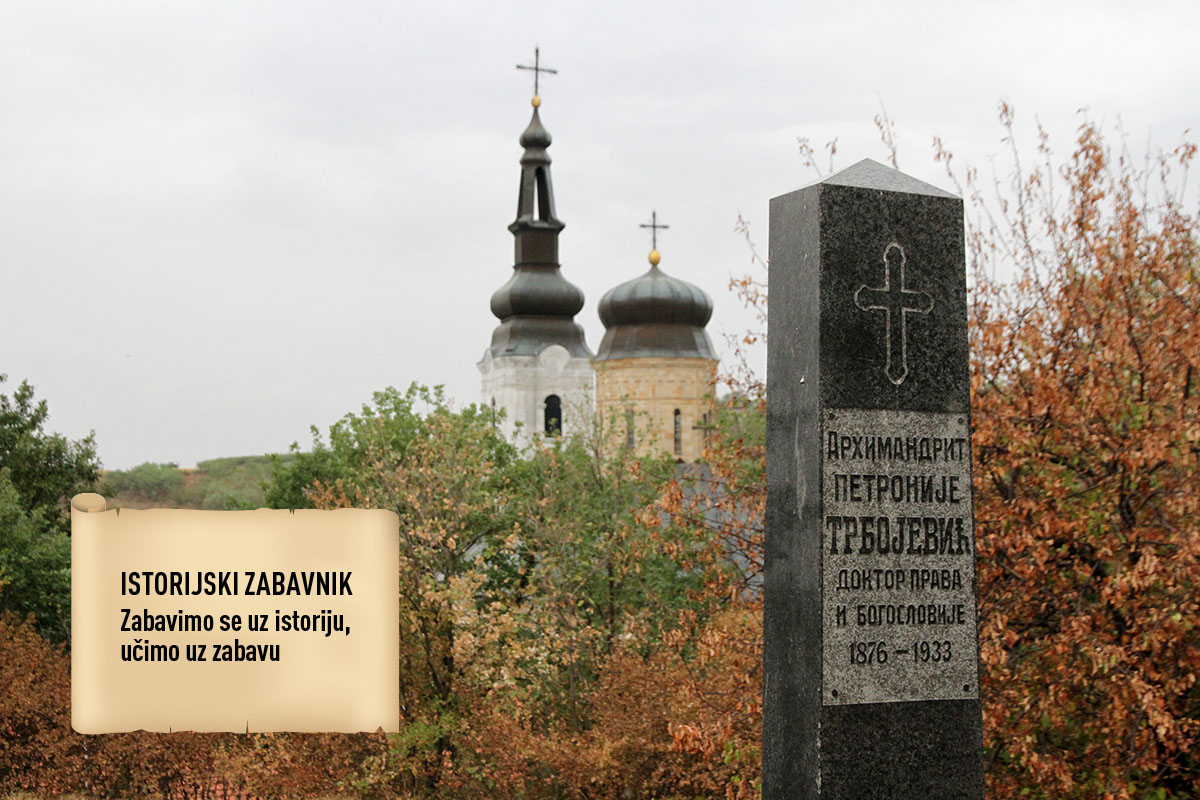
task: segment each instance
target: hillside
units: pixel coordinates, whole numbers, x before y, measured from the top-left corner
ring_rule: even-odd
[[[264,483],[270,479],[273,462],[286,463],[293,457],[289,455],[259,455],[221,458],[199,462],[196,468],[179,468],[175,463],[157,464],[148,462],[127,470],[104,471],[102,491],[112,506],[136,509],[156,507],[217,510],[254,509],[264,503]]]

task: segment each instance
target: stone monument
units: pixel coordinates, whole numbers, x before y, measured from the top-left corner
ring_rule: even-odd
[[[983,779],[970,443],[969,367],[962,201],[955,196],[868,159],[806,188],[772,199],[770,210],[768,389],[763,799],[983,798]]]

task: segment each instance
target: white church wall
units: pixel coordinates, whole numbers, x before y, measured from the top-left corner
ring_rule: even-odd
[[[489,350],[478,364],[482,379],[482,401],[485,406],[507,411],[504,418],[498,422],[505,437],[514,440],[521,448],[530,444],[535,436],[544,435],[546,398],[555,394],[560,400],[563,434],[568,435],[586,432],[592,423],[595,379],[590,359],[574,357],[561,345],[549,345],[536,356],[504,355],[495,358]]]

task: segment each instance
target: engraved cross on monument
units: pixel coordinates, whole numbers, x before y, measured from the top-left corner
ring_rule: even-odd
[[[900,385],[908,374],[906,353],[907,337],[906,315],[910,312],[928,314],[933,308],[933,299],[927,292],[908,289],[905,285],[906,257],[902,246],[894,242],[888,245],[883,257],[885,265],[885,279],[882,287],[870,288],[864,284],[855,294],[855,303],[861,309],[868,311],[883,310],[885,317],[886,357],[885,372],[893,384]]]
[[[970,440],[969,369],[962,200],[873,161],[863,161],[811,186],[771,200],[769,293],[768,392],[763,759],[763,800],[894,798],[983,798],[983,776]]]

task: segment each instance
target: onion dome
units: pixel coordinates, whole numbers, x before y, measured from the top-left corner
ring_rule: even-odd
[[[520,137],[519,144],[528,150],[532,148],[544,150],[549,147],[552,142],[552,137],[542,124],[538,112],[540,105],[540,98],[535,97],[534,112],[529,124]],[[549,159],[547,155],[547,164]]]
[[[666,357],[716,359],[710,341],[704,329],[712,314],[712,301],[705,292],[691,283],[669,276],[658,267],[660,260],[659,251],[653,250],[649,258],[651,266],[647,272],[608,291],[599,302],[599,314],[606,331],[595,360],[657,356]]]
[[[493,356],[509,355],[536,355],[548,346],[559,343],[573,356],[590,358],[592,354],[585,341],[583,329],[572,319],[584,306],[584,294],[562,276],[558,260],[558,235],[565,226],[555,214],[548,148],[552,140],[539,118],[540,97],[534,96],[532,118],[519,140],[523,148],[517,218],[509,227],[514,236],[514,270],[512,276],[491,298],[490,309],[502,323],[494,330],[490,350]]]
[[[509,281],[492,295],[490,307],[492,312],[499,319],[504,320],[517,315],[533,315],[571,318],[582,309],[585,300],[582,291],[563,277],[557,265],[548,268],[539,265],[515,271]]]

